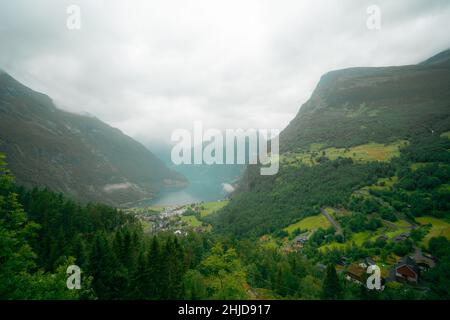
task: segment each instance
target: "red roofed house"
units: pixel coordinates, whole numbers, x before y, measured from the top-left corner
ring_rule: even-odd
[[[397,278],[403,279],[408,281],[409,282],[417,283],[418,282],[419,272],[419,268],[415,262],[414,260],[407,256],[399,262],[395,268],[395,274]]]

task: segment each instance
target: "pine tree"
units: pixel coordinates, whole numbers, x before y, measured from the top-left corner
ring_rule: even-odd
[[[119,285],[117,282],[118,278],[116,269],[117,265],[115,257],[107,238],[103,233],[98,233],[95,238],[89,261],[90,262],[89,271],[93,278],[92,282],[92,286],[99,299],[109,299],[119,297],[120,293],[118,289]]]
[[[167,297],[169,299],[180,299],[183,295],[183,286],[184,264],[184,256],[181,245],[179,243],[178,239],[174,238],[173,240],[169,240],[166,245],[166,250],[168,258],[167,269],[168,284]]]
[[[150,249],[149,253],[147,257],[147,271],[148,275],[146,284],[146,288],[147,298],[156,300],[161,299],[166,296],[167,286],[167,274],[165,268],[166,264],[164,260],[165,258],[162,253],[158,239],[155,236],[152,240]]]
[[[327,268],[326,278],[325,279],[323,285],[322,298],[325,299],[338,299],[342,298],[342,288],[339,279],[337,275],[336,270],[334,265],[330,264]]]
[[[148,298],[147,285],[149,282],[148,278],[149,276],[149,271],[147,265],[147,260],[146,255],[141,251],[137,260],[137,265],[133,274],[131,275],[129,292],[127,298],[137,300],[143,300]]]
[[[40,271],[35,272],[36,264],[36,255],[29,242],[35,235],[40,226],[33,222],[29,221],[26,214],[18,200],[18,196],[14,191],[18,190],[15,188],[13,178],[5,167],[4,157],[0,153],[0,299],[76,299],[81,296],[88,297],[89,287],[89,279],[86,279],[84,290],[76,291],[67,290],[66,285],[66,276],[65,269],[68,264],[73,264],[73,258],[65,259],[65,264],[61,265],[55,273],[51,274]]]
[[[27,273],[34,265],[34,261],[35,255],[31,247],[25,239],[33,230],[37,225],[28,224],[25,213],[17,200],[17,195],[12,192],[13,186],[13,178],[6,168],[6,164],[3,160],[4,156],[0,154],[0,263],[0,298],[5,299],[16,297],[20,290],[19,286],[21,282],[20,273]]]

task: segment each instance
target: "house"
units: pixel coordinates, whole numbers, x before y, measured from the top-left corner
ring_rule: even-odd
[[[366,269],[370,266],[372,265],[376,265],[376,262],[370,257],[366,257],[363,261],[359,263],[359,266]]]
[[[350,281],[352,281],[358,284],[362,285],[365,283],[366,275],[366,269],[357,264],[353,264],[349,265],[345,274],[345,278]]]
[[[204,226],[196,226],[198,227],[194,227],[193,230],[196,233],[203,233],[207,232],[208,228]]]
[[[365,260],[365,262],[367,266],[376,265],[376,262],[370,257],[366,257]]]
[[[348,265],[349,261],[348,263],[349,259],[347,257],[343,256],[341,256],[339,261],[338,264],[339,265],[344,266]]]
[[[309,237],[309,235],[307,234],[302,234],[304,235],[300,235],[295,238],[294,241],[295,244],[299,244],[303,245],[304,244],[308,241]]]
[[[393,241],[396,242],[402,242],[408,239],[409,237],[409,233],[403,233],[393,238]]]
[[[420,269],[416,262],[408,256],[407,256],[402,259],[399,262],[395,267],[395,277],[398,279],[405,280],[412,283],[418,283]]]
[[[430,255],[423,254],[421,249],[417,248],[416,249],[414,256],[410,256],[411,260],[412,258],[416,264],[417,264],[421,271],[426,271],[432,268],[436,265],[435,258]]]
[[[178,229],[174,231],[174,234],[178,236],[187,236],[187,232],[183,230]]]

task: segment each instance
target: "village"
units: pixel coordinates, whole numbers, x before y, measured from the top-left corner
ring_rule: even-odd
[[[423,279],[426,272],[435,267],[437,259],[431,255],[423,251],[424,243],[414,241],[414,234],[429,227],[404,222],[396,224],[385,222],[386,229],[380,229],[376,232],[364,232],[353,234],[352,238],[346,240],[343,236],[343,229],[336,217],[336,213],[330,208],[324,208],[318,215],[305,218],[277,232],[260,237],[259,243],[264,246],[274,248],[288,254],[294,252],[313,260],[318,271],[325,273],[328,264],[332,263],[335,267],[337,273],[343,278],[358,285],[365,286],[370,273],[367,269],[371,266],[377,266],[380,271],[380,278],[382,286],[395,287],[405,283],[416,290],[423,291],[429,291],[429,284]],[[406,248],[403,254],[399,252],[395,253],[395,248],[404,246]],[[341,242],[336,242],[337,238]],[[326,229],[322,229],[325,225]]]
[[[380,264],[370,257],[363,259],[358,262],[349,263],[347,257],[342,256],[336,267],[338,273],[343,273],[346,280],[351,281],[359,285],[366,286],[366,281],[369,275],[367,271],[369,266],[378,266],[381,271],[381,280],[382,286],[388,285],[395,286],[395,283],[406,283],[411,285],[418,290],[428,290],[428,288],[421,280],[420,276],[435,266],[436,262],[433,256],[423,254],[420,249],[416,248],[416,252],[412,255],[407,255],[403,257],[391,266]],[[323,268],[323,265],[319,267]]]
[[[201,217],[205,216],[212,213],[219,208],[225,205],[228,201],[224,200],[223,201],[205,202],[174,206],[160,206],[138,207],[126,209],[127,213],[131,214],[135,217],[140,220],[144,227],[144,231],[150,234],[167,233],[172,233],[178,236],[186,236],[189,232],[202,233],[211,231],[212,227],[201,221]]]
[[[355,243],[349,246],[349,241],[342,243],[334,243],[336,237],[343,237],[343,229],[336,217],[336,213],[325,207],[319,215],[306,218],[280,231],[278,235],[266,235],[261,237],[258,245],[271,246],[288,254],[296,252],[309,258],[307,252],[312,247],[317,247],[317,231],[319,226],[328,226],[330,231],[325,231],[321,236],[325,242],[319,245],[319,258],[312,258],[319,272],[325,272],[328,263],[321,258],[334,251],[334,263],[336,271],[342,278],[357,285],[366,286],[367,279],[370,275],[367,269],[371,266],[376,266],[380,268],[380,277],[382,288],[386,286],[393,287],[406,284],[419,291],[425,291],[429,290],[428,284],[422,279],[424,274],[436,265],[436,258],[424,252],[420,246],[416,246],[411,236],[411,232],[419,227],[406,223],[403,229],[388,222],[387,227],[395,228],[393,233],[374,233],[370,235],[375,243],[389,243],[393,245],[413,244],[412,250],[402,256],[391,252],[387,257],[377,254],[355,255],[347,250],[354,247]],[[227,200],[222,201],[206,202],[175,206],[153,206],[127,209],[128,213],[133,215],[141,221],[145,232],[155,235],[161,233],[167,233],[182,237],[187,236],[190,232],[201,233],[212,232],[212,226],[206,224],[202,218],[217,211],[226,204]],[[364,243],[358,243],[359,247]]]
[[[426,284],[422,281],[421,276],[436,265],[436,259],[432,256],[423,252],[420,248],[414,247],[415,252],[401,257],[394,255],[389,259],[389,263],[381,261],[380,257],[374,257],[368,256],[364,258],[356,259],[343,255],[339,256],[338,260],[335,266],[337,273],[342,275],[345,279],[351,282],[365,287],[367,279],[370,275],[367,269],[371,266],[379,266],[381,273],[380,275],[382,287],[389,286],[394,287],[399,284],[408,284],[418,290],[429,290]],[[306,247],[312,233],[306,232],[295,237],[289,242],[279,249],[287,253],[296,252],[302,254],[302,250]],[[407,232],[393,238],[393,241],[398,243],[407,240],[409,236]],[[325,272],[327,267],[324,263],[316,263],[317,270],[321,272]],[[267,242],[271,240],[267,237],[261,237],[260,241]],[[385,236],[382,236],[382,240],[386,241]]]

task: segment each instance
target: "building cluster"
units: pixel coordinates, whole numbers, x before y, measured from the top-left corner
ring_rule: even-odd
[[[430,269],[434,267],[436,263],[434,257],[422,253],[420,249],[416,249],[415,255],[408,255],[400,259],[392,266],[387,268],[383,266],[379,266],[381,271],[381,280],[383,284],[391,282],[398,282],[416,285],[420,283],[421,276]],[[353,263],[349,264],[347,257],[342,257],[338,265],[345,276],[346,279],[361,285],[366,285],[367,277],[371,274],[367,273],[367,268],[371,265],[376,265],[376,263],[373,259],[369,257],[357,263]]]

